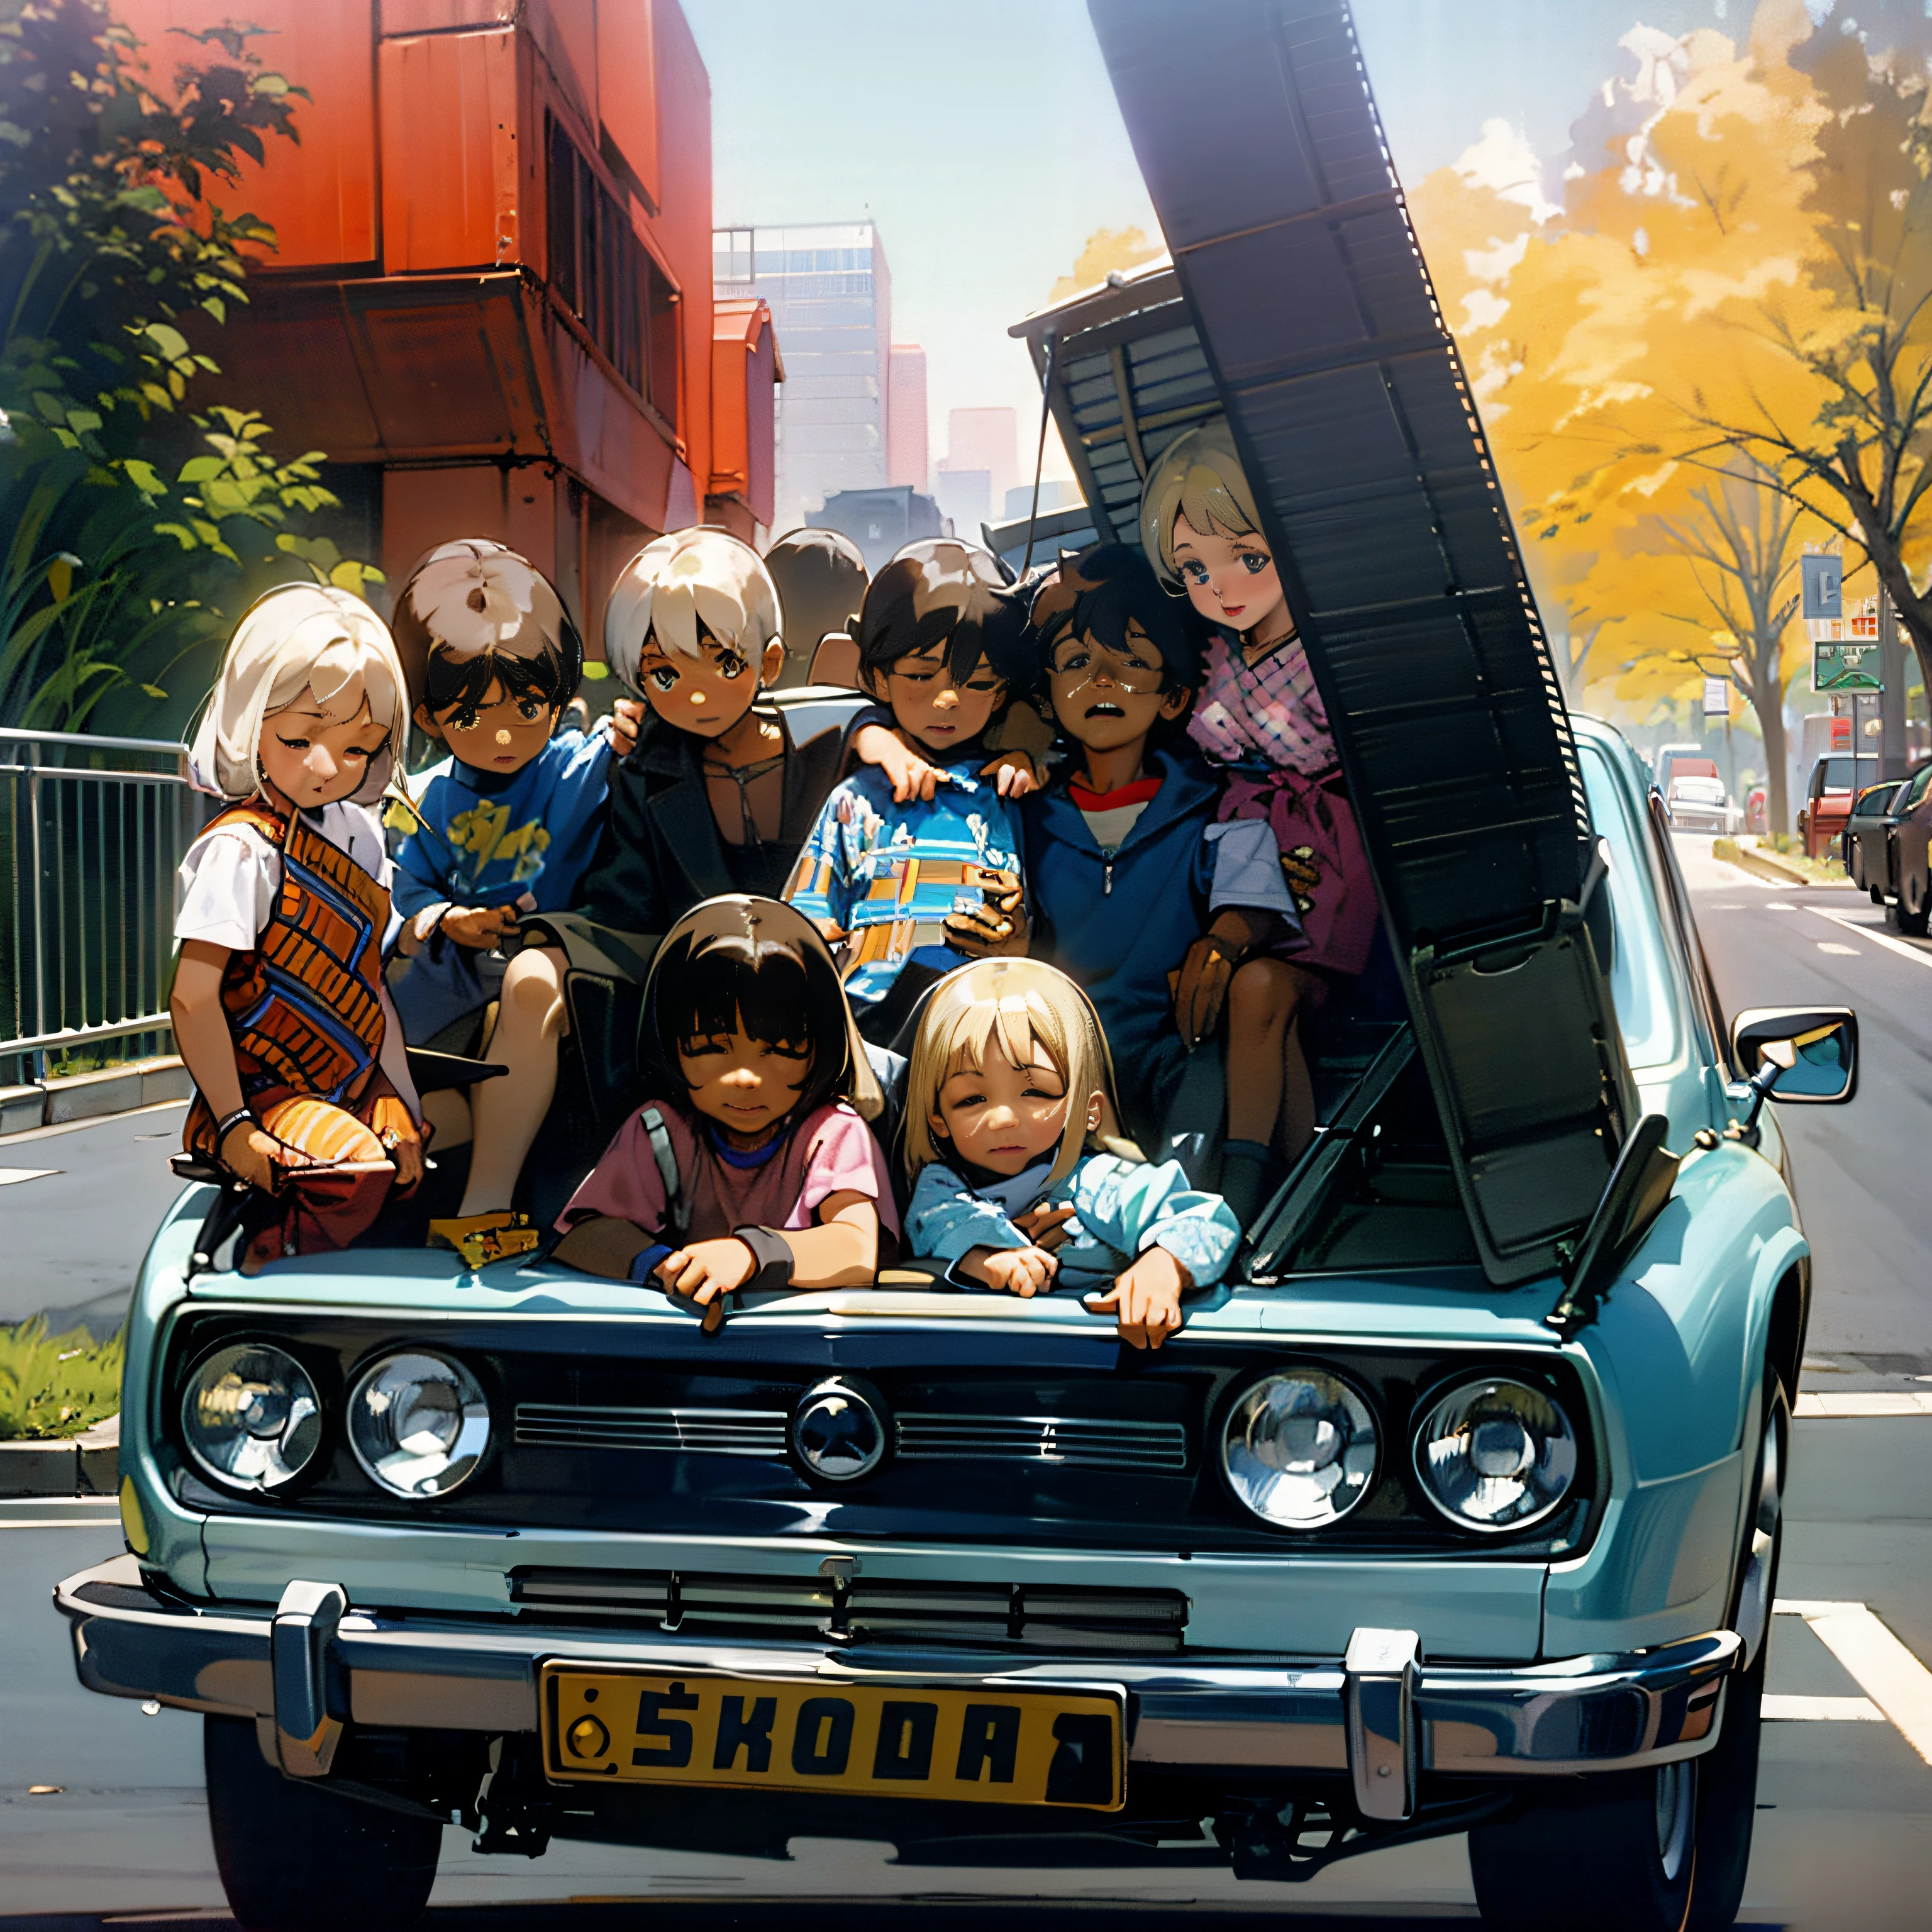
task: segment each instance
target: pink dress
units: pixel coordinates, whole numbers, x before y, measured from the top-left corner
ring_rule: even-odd
[[[1309,944],[1292,954],[1294,962],[1352,976],[1360,974],[1366,962],[1379,916],[1373,882],[1322,704],[1300,641],[1292,636],[1252,668],[1219,632],[1208,646],[1202,686],[1188,728],[1190,737],[1210,758],[1224,764],[1267,768],[1259,775],[1230,772],[1218,813],[1220,820],[1264,818],[1281,848],[1284,872],[1303,919]]]

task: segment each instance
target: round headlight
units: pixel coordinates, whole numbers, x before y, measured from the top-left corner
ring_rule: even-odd
[[[1489,1532],[1524,1527],[1544,1517],[1559,1505],[1574,1480],[1577,1465],[1576,1442],[1568,1417],[1554,1399],[1536,1388],[1508,1378],[1490,1378],[1460,1385],[1437,1401],[1424,1415],[1415,1439],[1414,1462],[1424,1492],[1446,1517],[1462,1526]]]
[[[1222,1448],[1224,1467],[1234,1495],[1251,1512],[1272,1526],[1297,1529],[1318,1528],[1342,1517],[1366,1495],[1373,1480],[1378,1456],[1378,1432],[1372,1412],[1354,1388],[1325,1371],[1312,1368],[1270,1375],[1254,1384],[1237,1400],[1228,1420]]]
[[[183,1400],[183,1436],[194,1460],[209,1475],[229,1486],[260,1491],[277,1489],[292,1480],[313,1460],[321,1443],[322,1420],[317,1392],[310,1376],[292,1357],[279,1348],[255,1342],[222,1347],[203,1360],[191,1376]]]
[[[467,1479],[476,1469],[488,1442],[491,1421],[485,1396],[475,1376],[460,1364],[426,1352],[408,1352],[383,1358],[364,1371],[356,1384],[348,1407],[348,1433],[352,1451],[363,1468],[379,1486],[400,1497],[420,1498],[445,1496]]]

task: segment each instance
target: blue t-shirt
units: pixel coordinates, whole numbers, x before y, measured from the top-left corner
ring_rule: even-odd
[[[612,748],[603,731],[586,736],[573,729],[555,734],[536,758],[507,777],[476,770],[449,758],[431,769],[418,786],[418,824],[403,838],[395,852],[393,904],[406,920],[430,908],[518,907],[526,911],[568,910],[595,851],[603,817]]]
[[[947,971],[968,957],[945,942],[941,923],[950,914],[983,904],[983,891],[964,878],[965,868],[985,867],[1019,874],[1022,838],[1017,806],[999,796],[994,781],[978,775],[986,754],[977,748],[944,766],[950,782],[937,788],[932,802],[895,802],[891,782],[878,767],[865,766],[832,790],[801,854],[786,897],[805,916],[850,934],[848,957],[856,960],[845,983],[853,1006],[863,1009],[884,998],[908,960]]]

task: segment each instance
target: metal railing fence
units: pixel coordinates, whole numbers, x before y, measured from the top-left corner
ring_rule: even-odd
[[[0,1087],[23,1083],[87,1060],[131,1059],[167,1051],[171,1035],[167,1012],[176,868],[210,805],[188,784],[186,747],[171,742],[0,728]]]

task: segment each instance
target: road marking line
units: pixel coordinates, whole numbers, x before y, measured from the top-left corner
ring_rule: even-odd
[[[1801,1616],[1874,1702],[1928,1765],[1932,1765],[1932,1673],[1867,1606],[1861,1603],[1779,1599],[1774,1606],[1776,1613]]]
[[[61,1529],[75,1527],[84,1527],[96,1529],[119,1526],[111,1520],[98,1516],[94,1518],[84,1517],[27,1522],[0,1522],[0,1531]]]
[[[1876,929],[1868,922],[1853,920],[1850,916],[1813,904],[1804,908],[1819,916],[1825,918],[1866,940],[1924,966],[1932,968],[1932,952],[1916,948]]]
[[[1892,1391],[1828,1393],[1800,1392],[1794,1412],[1798,1418],[1864,1418],[1900,1415],[1932,1415],[1932,1391]]]
[[[1828,954],[1846,956],[1860,956],[1860,949],[1833,942],[1822,941],[1816,943],[1818,950]]]
[[[63,1170],[0,1167],[0,1186],[23,1183],[61,1173]]]
[[[1868,1699],[1861,1696],[1834,1696],[1766,1694],[1762,1700],[1762,1715],[1766,1721],[1837,1721],[1886,1722],[1884,1714]]]

